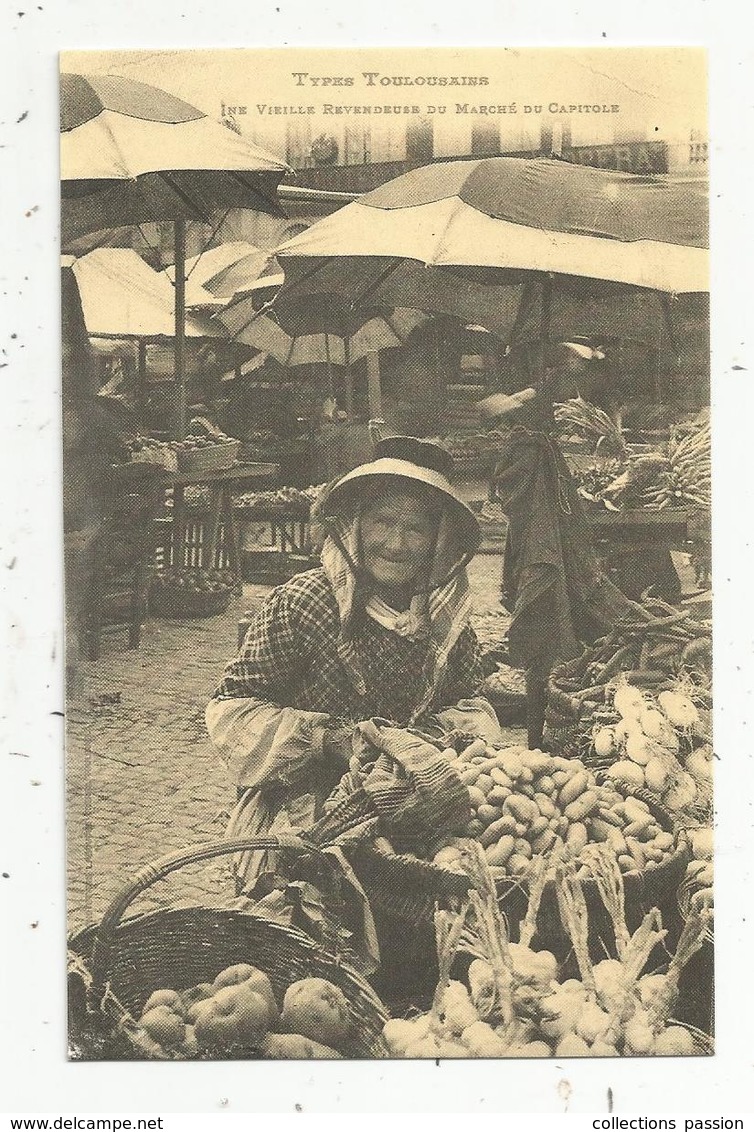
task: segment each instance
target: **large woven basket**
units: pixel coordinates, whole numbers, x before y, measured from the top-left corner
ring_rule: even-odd
[[[212,858],[260,848],[312,853],[312,848],[294,837],[286,838],[250,838],[198,846],[168,856],[145,867],[126,884],[111,902],[99,925],[85,929],[69,940],[69,1040],[72,1056],[84,1060],[148,1060],[135,1023],[148,996],[158,989],[185,989],[213,979],[226,967],[246,961],[268,974],[279,1002],[290,982],[307,977],[325,978],[341,988],[349,1004],[353,1035],[348,1055],[354,1058],[378,1058],[388,1055],[381,1033],[388,1014],[379,998],[356,971],[301,931],[244,911],[199,906],[164,910],[122,919],[125,912],[139,894],[180,867]],[[236,1049],[228,1057],[259,1057],[255,1049],[240,1054]]]
[[[402,925],[404,946],[411,947],[413,935],[425,937],[436,903],[463,897],[469,890],[469,879],[458,872],[405,855],[386,853],[369,844],[353,849],[350,858],[379,924],[380,917],[385,917],[392,928]],[[678,918],[677,890],[684,874],[689,855],[687,840],[679,834],[674,852],[663,862],[645,870],[624,875],[625,900],[629,931],[638,927],[644,914],[652,908],[659,908],[666,924]],[[554,885],[551,881],[545,888],[538,916],[537,941],[539,946],[550,950],[563,962],[571,956],[571,943],[562,926]],[[586,880],[584,889],[590,916],[590,947],[596,960],[608,954],[614,941],[612,925],[594,881]],[[508,921],[512,939],[518,939],[518,926],[526,913],[529,896],[529,884],[523,877],[500,878],[497,885],[500,905]],[[653,817],[664,831],[675,832],[673,817],[649,791],[619,783],[610,783],[621,792],[645,801]]]

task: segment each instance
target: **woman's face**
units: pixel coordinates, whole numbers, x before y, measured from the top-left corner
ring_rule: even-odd
[[[438,519],[430,504],[410,492],[393,488],[385,491],[380,498],[367,504],[361,514],[361,542],[362,564],[379,588],[400,590],[410,586],[421,572],[428,570],[434,550],[437,535]]]

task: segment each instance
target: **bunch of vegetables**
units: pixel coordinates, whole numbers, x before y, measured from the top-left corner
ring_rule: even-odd
[[[575,469],[572,474],[577,485],[577,492],[584,499],[592,503],[601,502],[607,490],[622,473],[624,466],[620,460],[610,459],[601,464],[594,463],[581,470]]]
[[[554,406],[554,415],[560,437],[565,439],[573,435],[589,443],[594,454],[600,454],[624,462],[628,456],[628,451],[622,432],[613,419],[605,412],[589,402],[578,397]]]
[[[574,864],[561,855],[548,866],[541,865],[517,945],[511,943],[494,896],[494,878],[474,843],[462,851],[460,861],[474,884],[469,898],[459,911],[435,914],[440,976],[431,1011],[413,1018],[390,1020],[383,1033],[392,1054],[402,1057],[551,1057],[661,1055],[681,1056],[698,1052],[690,1032],[670,1020],[682,967],[701,945],[708,914],[693,912],[685,926],[676,952],[664,973],[644,973],[651,954],[665,936],[657,910],[648,913],[634,935],[629,935],[625,921],[621,873],[610,855],[598,849],[591,864],[614,924],[617,956],[592,964],[589,953],[587,906]],[[549,952],[532,949],[533,927],[543,886],[551,874],[555,879],[561,915],[572,940],[580,976],[560,982],[557,962]],[[454,960],[460,950],[474,956],[464,981],[450,978]]]
[[[477,739],[458,755],[448,750],[452,765],[468,789],[473,813],[467,835],[478,840],[494,878],[516,877],[530,879],[536,875],[540,859],[563,847],[568,857],[580,863],[583,852],[591,842],[604,842],[614,854],[620,868],[627,873],[654,867],[665,861],[674,851],[674,836],[659,827],[644,800],[624,796],[610,784],[600,785],[582,762],[516,746],[498,750]],[[435,853],[434,862],[449,868],[457,867],[463,848],[457,839],[449,838]]]
[[[691,696],[680,689],[660,691],[655,697],[648,689],[640,689],[624,681],[619,681],[612,697],[613,722],[595,722],[592,739],[595,755],[609,763],[608,774],[617,780],[648,789],[661,798],[665,807],[675,814],[711,805],[713,747],[706,740],[706,731],[694,731],[700,723],[699,712]]]
[[[618,471],[612,480],[584,494],[585,498],[603,502],[608,509],[617,510],[627,507],[646,507],[659,510],[672,506],[678,507],[707,508],[711,507],[711,434],[708,422],[690,432],[671,436],[665,451],[646,454],[628,454],[626,466]]]
[[[668,468],[660,483],[655,502],[660,509],[671,504],[709,508],[711,504],[711,430],[708,422],[696,430],[681,437],[671,437],[668,447]]]
[[[646,597],[642,604],[634,603],[631,615],[617,623],[611,632],[601,638],[562,674],[557,675],[556,685],[578,709],[582,718],[594,712],[600,704],[610,703],[616,679],[624,680],[634,687],[651,690],[655,695],[665,691],[678,691],[679,679],[683,687],[693,686],[692,691],[698,707],[705,708],[711,706],[711,626],[694,619],[689,610],[679,610],[659,599]],[[700,721],[704,713],[699,711]]]
[[[277,1059],[334,1059],[346,1054],[352,1026],[346,997],[339,987],[322,978],[307,978],[292,983],[285,992],[281,1009],[268,976],[252,965],[241,963],[222,970],[212,983],[201,983],[186,990],[159,989],[147,999],[135,1028],[130,1026],[131,1033],[150,1056],[177,1060],[232,1054]]]

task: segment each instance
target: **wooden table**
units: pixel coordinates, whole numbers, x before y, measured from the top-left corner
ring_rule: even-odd
[[[654,511],[647,508],[637,508],[616,512],[600,509],[589,510],[587,514],[595,547],[602,558],[608,572],[628,597],[637,601],[648,584],[655,585],[659,593],[674,604],[680,599],[681,585],[670,551],[685,549],[690,536],[689,525],[689,514],[685,509],[669,508]]]
[[[250,484],[272,486],[279,476],[279,466],[266,463],[235,464],[221,471],[201,472],[166,472],[164,486],[173,488],[173,546],[178,549],[184,545],[187,520],[187,512],[184,495],[186,486],[205,486],[209,488],[210,501],[208,523],[207,558],[202,560],[205,567],[213,568],[217,556],[221,526],[225,527],[225,542],[229,568],[236,577],[240,577],[240,551],[237,526],[233,505],[233,494],[241,485]]]

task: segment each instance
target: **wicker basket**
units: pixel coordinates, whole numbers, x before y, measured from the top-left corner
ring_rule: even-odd
[[[149,600],[149,610],[152,615],[168,619],[195,619],[216,616],[226,612],[230,604],[232,593],[230,587],[217,591],[202,592],[185,588],[153,586]]]
[[[153,447],[131,452],[130,462],[151,465],[175,473],[178,469],[178,459],[176,451],[166,446],[162,449]]]
[[[354,1058],[380,1058],[388,1055],[381,1033],[389,1014],[372,989],[355,971],[301,931],[243,911],[197,907],[164,910],[121,919],[138,894],[184,865],[252,849],[273,849],[312,853],[299,839],[267,837],[198,846],[175,853],[145,867],[124,886],[111,903],[98,927],[89,927],[69,940],[69,1038],[74,1057],[84,1060],[145,1060],[159,1055],[145,1048],[136,1020],[148,996],[160,988],[187,988],[212,979],[225,967],[246,961],[268,974],[279,1001],[290,983],[306,977],[324,978],[340,987],[348,1000],[353,1036],[346,1054]],[[258,1058],[258,1049],[240,1050],[228,1050],[227,1058]]]
[[[385,853],[371,845],[356,847],[349,856],[377,919],[382,915],[404,926],[404,940],[410,932],[423,934],[431,922],[436,902],[465,896],[469,888],[469,879],[464,875],[426,861],[403,855]],[[646,912],[655,907],[659,908],[666,923],[677,916],[677,890],[685,871],[689,853],[685,837],[679,836],[675,852],[662,863],[642,871],[623,875],[629,931],[636,929]],[[562,963],[571,957],[572,945],[562,926],[554,885],[551,881],[545,888],[539,911],[537,937],[539,946],[551,950]],[[612,924],[594,881],[585,881],[584,889],[590,916],[590,947],[596,960],[609,954],[614,941]],[[497,885],[500,905],[508,921],[512,939],[518,939],[518,926],[526,913],[529,896],[528,882],[523,878],[511,877],[499,880]],[[619,783],[612,783],[620,792],[644,800],[662,830],[674,832],[673,818],[650,792]]]
[[[178,469],[183,472],[202,473],[226,470],[232,467],[236,463],[241,441],[235,440],[225,443],[221,443],[196,449],[178,449]]]

